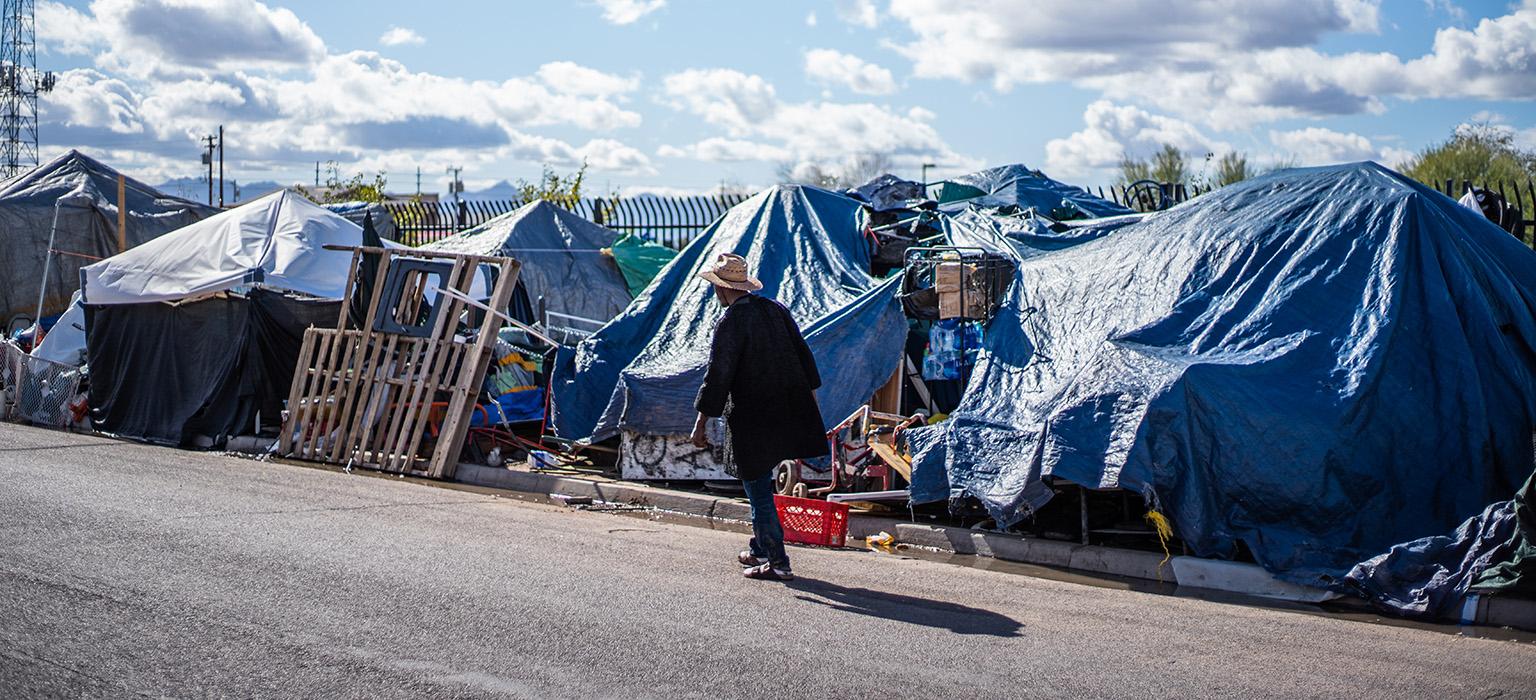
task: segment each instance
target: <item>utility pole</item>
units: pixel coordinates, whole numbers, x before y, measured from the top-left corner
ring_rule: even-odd
[[[452,176],[452,180],[450,184],[450,192],[457,203],[461,198],[460,196],[463,191],[463,185],[460,178],[463,168],[460,166],[449,166],[445,171]]]
[[[320,161],[316,161],[314,185],[317,190],[320,186]]]
[[[219,185],[218,206],[222,209],[225,203],[224,200],[224,128],[221,124],[218,128],[218,173]]]
[[[214,185],[214,165],[215,143],[215,136],[210,135],[201,140],[204,147],[202,155],[202,162],[207,168],[208,196],[208,203],[211,207],[215,202],[213,189]]]
[[[417,165],[416,172],[416,194],[419,199],[421,192],[421,180],[422,174],[421,167]]]

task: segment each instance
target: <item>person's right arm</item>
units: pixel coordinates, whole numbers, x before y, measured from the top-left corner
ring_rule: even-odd
[[[723,414],[729,394],[746,343],[738,314],[732,314],[729,308],[715,331],[711,346],[710,358],[705,380],[698,393],[695,404],[698,414],[691,439],[696,446],[707,447],[704,430],[708,418],[717,417]]]

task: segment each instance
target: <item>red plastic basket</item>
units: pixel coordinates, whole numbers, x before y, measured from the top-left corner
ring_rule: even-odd
[[[786,542],[833,547],[842,547],[846,539],[849,507],[845,504],[829,502],[822,500],[775,495],[775,504],[785,535]]]

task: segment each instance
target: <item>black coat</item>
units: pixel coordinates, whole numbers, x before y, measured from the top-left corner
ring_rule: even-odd
[[[757,295],[745,294],[730,305],[715,330],[707,375],[696,400],[696,409],[706,417],[725,415],[728,429],[728,454],[739,478],[753,480],[769,474],[783,460],[817,457],[828,454],[825,428],[814,394],[821,381],[813,357],[790,313],[776,301]]]

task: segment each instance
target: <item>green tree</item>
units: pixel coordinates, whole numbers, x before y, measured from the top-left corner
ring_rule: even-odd
[[[381,171],[369,175],[359,172],[344,178],[341,174],[338,162],[333,160],[326,163],[326,180],[320,188],[312,190],[299,185],[295,187],[299,193],[312,201],[320,204],[357,201],[374,202],[382,202],[386,199],[387,180],[385,172]]]
[[[531,182],[520,178],[515,184],[521,201],[528,202],[538,199],[550,200],[561,203],[573,202],[581,198],[587,165],[584,160],[579,169],[573,173],[561,176],[548,164],[543,165],[542,173],[539,179]]]
[[[1121,171],[1118,184],[1123,187],[1139,180],[1153,180],[1160,183],[1185,183],[1189,181],[1190,174],[1185,156],[1177,147],[1166,143],[1149,159],[1138,159],[1123,154],[1119,167]]]
[[[1235,150],[1222,155],[1218,161],[1213,185],[1217,187],[1222,187],[1242,181],[1254,176],[1255,172],[1249,165],[1246,155]]]
[[[1447,141],[1429,146],[1398,166],[1403,173],[1414,179],[1432,186],[1450,179],[1459,186],[1464,179],[1480,184],[1484,182],[1491,183],[1523,182],[1536,178],[1536,151],[1522,149],[1514,142],[1514,130],[1502,126],[1483,123],[1459,126]]]

